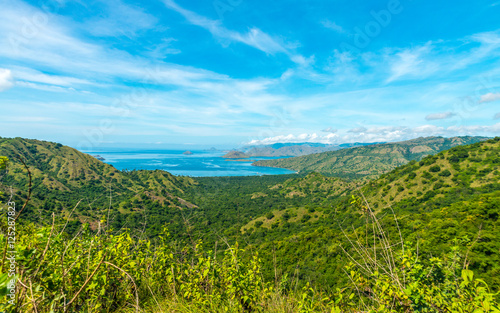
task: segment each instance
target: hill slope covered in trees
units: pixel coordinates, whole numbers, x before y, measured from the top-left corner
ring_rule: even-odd
[[[195,207],[181,198],[185,190],[196,184],[191,178],[174,176],[164,171],[119,171],[113,167],[75,149],[56,143],[18,138],[0,138],[0,154],[10,159],[8,172],[4,175],[2,181],[4,197],[9,196],[11,187],[16,200],[22,200],[27,197],[28,175],[18,156],[27,164],[32,177],[32,190],[31,205],[26,208],[25,218],[39,222],[51,222],[51,212],[67,216],[79,202],[80,203],[72,214],[72,224],[75,228],[82,223],[89,223],[94,227],[99,219],[110,214],[118,229],[125,225],[134,226],[142,216],[144,211],[151,211],[153,206],[161,206],[160,214],[174,213],[185,207]],[[165,218],[159,219],[165,223]]]
[[[481,137],[455,137],[451,138],[433,137],[427,137],[417,139],[393,143],[380,144],[344,149],[340,150],[285,159],[267,160],[257,161],[252,165],[284,168],[305,173],[314,171],[326,175],[349,178],[360,178],[364,177],[373,178],[383,173],[387,172],[412,160],[419,160],[425,156],[434,154],[458,145],[465,145],[475,143],[488,138]]]
[[[92,157],[57,144],[21,139],[1,139],[0,154],[10,156],[9,171],[1,173],[4,195],[1,201],[6,202],[11,184],[19,203],[26,198],[27,177],[14,153],[20,153],[33,174],[33,201],[21,217],[25,246],[40,246],[39,253],[30,254],[35,265],[44,262],[57,273],[60,262],[57,251],[68,251],[68,262],[78,262],[78,249],[70,247],[66,236],[83,233],[87,236],[74,239],[88,252],[88,272],[99,268],[99,258],[126,270],[146,292],[136,294],[145,303],[156,303],[147,287],[163,297],[173,297],[167,306],[180,301],[194,310],[216,310],[216,303],[244,310],[249,307],[270,309],[276,299],[290,304],[294,309],[315,312],[333,311],[337,302],[337,312],[356,312],[362,309],[361,302],[383,295],[390,304],[397,296],[402,310],[418,303],[424,304],[439,299],[449,308],[453,301],[441,298],[459,290],[472,280],[463,266],[474,271],[474,277],[484,279],[495,292],[500,287],[500,167],[500,137],[446,150],[396,168],[372,180],[346,180],[317,173],[255,177],[228,177],[192,178],[176,177],[162,171],[142,171],[120,172]],[[412,283],[403,289],[399,288],[394,276],[383,276],[383,266],[363,265],[371,256],[383,261],[388,243],[387,237],[394,245],[392,264]],[[105,272],[111,280],[119,276],[108,264],[91,283],[108,293],[118,292],[117,286],[102,278]],[[126,281],[119,298],[103,298],[96,293],[91,303],[101,303],[103,310],[128,303]],[[40,256],[52,232],[49,221],[52,212],[63,215],[56,219],[58,237],[53,239],[54,247],[45,261]],[[110,252],[103,257],[91,248],[95,240]],[[485,296],[476,290],[466,303],[471,305]],[[162,252],[165,272],[151,261]],[[35,283],[52,279],[41,273],[30,278]],[[67,213],[81,200],[86,203],[71,216]],[[51,281],[54,296],[62,290],[58,281]],[[355,300],[352,305],[342,299],[352,295]],[[73,286],[68,292],[75,295],[79,288]],[[358,294],[359,288],[366,288],[371,292]],[[415,265],[409,267],[403,262],[407,258]],[[85,281],[76,271],[75,281]],[[372,268],[380,269],[376,280]],[[37,228],[45,224],[50,226],[37,232]],[[100,234],[102,228],[112,237]],[[167,283],[157,277],[169,277]],[[429,291],[427,300],[420,297]],[[228,295],[226,299],[214,295]]]

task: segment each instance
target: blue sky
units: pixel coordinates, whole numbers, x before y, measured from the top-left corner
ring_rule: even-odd
[[[84,150],[113,145],[171,147],[185,144],[196,146],[234,146],[280,142],[320,142],[327,143],[393,141],[433,135],[500,135],[500,1],[427,1],[405,0],[364,1],[358,0],[306,1],[216,0],[194,1],[167,0],[149,1],[92,1],[46,0],[34,1],[0,0],[0,136],[33,138],[61,142]]]

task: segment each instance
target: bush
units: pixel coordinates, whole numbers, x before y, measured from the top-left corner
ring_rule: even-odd
[[[311,216],[308,214],[304,214],[306,215],[303,215],[300,221],[303,223],[304,223],[311,219]]]
[[[430,173],[431,172],[437,172],[441,171],[441,169],[439,165],[435,165],[429,168]]]
[[[282,216],[282,218],[284,221],[288,221],[290,219],[291,215],[290,216],[289,212],[284,212]]]
[[[451,172],[447,169],[438,174],[440,176],[445,177],[449,177],[451,174]]]
[[[425,171],[424,171],[422,175],[422,178],[429,179],[433,178],[432,177],[432,176],[429,172]]]
[[[394,242],[390,234],[384,229],[370,207],[364,205],[358,200],[356,204],[367,214],[369,222],[359,233],[355,240],[348,240],[356,253],[349,256],[352,261],[345,267],[352,285],[343,290],[338,290],[335,299],[337,299],[335,312],[487,312],[499,312],[498,302],[484,281],[474,277],[474,273],[467,268],[469,260],[460,253],[460,241],[456,240],[448,253],[442,257],[436,257],[424,258],[419,254],[418,245],[404,242],[401,233],[395,235]],[[365,233],[367,237],[358,236]],[[368,240],[368,236],[374,238]],[[377,249],[373,248],[376,243]],[[359,262],[354,260],[364,260]]]

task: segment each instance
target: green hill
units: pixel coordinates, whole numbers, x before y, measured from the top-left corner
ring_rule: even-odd
[[[418,162],[413,160],[407,164],[392,171],[371,182],[364,187],[363,191],[370,202],[377,208],[383,208],[401,201],[409,202],[422,203],[434,198],[443,198],[445,193],[454,193],[457,200],[475,190],[481,190],[498,184],[500,160],[500,146],[498,140],[494,139],[466,146],[458,146],[431,156],[426,157]]]
[[[273,254],[263,254],[268,263],[275,258],[282,260],[281,268],[284,273],[293,273],[298,267],[303,275],[325,286],[341,277],[345,261],[341,247],[349,247],[342,230],[363,236],[361,230],[367,219],[366,204],[353,208],[351,196],[364,196],[368,204],[380,219],[382,225],[393,238],[399,238],[399,229],[403,238],[411,243],[419,242],[421,256],[440,255],[454,245],[458,245],[460,253],[468,256],[468,266],[496,288],[500,285],[500,192],[500,137],[470,145],[456,147],[397,168],[375,180],[365,182],[361,189],[347,188],[343,194],[342,186],[337,184],[337,193],[341,193],[340,197],[331,197],[329,201],[309,202],[309,212],[292,207],[282,210],[273,210],[267,219],[267,213],[255,218],[242,228],[249,233],[247,240],[259,251],[273,250]],[[296,196],[311,198],[312,194],[321,192],[326,181],[334,191],[336,179],[314,174],[287,181],[285,197],[292,189]],[[320,184],[311,184],[312,178],[321,180]],[[399,227],[395,226],[393,212],[398,219]],[[289,218],[283,219],[284,212],[288,212]],[[308,214],[310,218],[303,219],[302,214]],[[317,188],[303,188],[310,185]]]
[[[118,221],[115,226],[120,228],[125,224],[134,225],[141,211],[145,210],[145,203],[156,203],[170,210],[178,210],[183,207],[194,207],[194,205],[182,199],[185,190],[196,184],[191,178],[174,176],[164,171],[142,171],[122,172],[117,170],[112,166],[102,162],[94,157],[58,143],[18,138],[0,138],[0,155],[10,158],[9,171],[2,177],[2,189],[5,197],[9,196],[11,187],[16,200],[21,201],[27,197],[28,181],[27,171],[17,157],[21,157],[29,168],[32,175],[32,190],[33,194],[30,204],[24,213],[27,219],[40,222],[46,221],[50,222],[52,212],[68,216],[78,202],[82,200],[76,211],[72,215],[72,220],[77,223],[89,223],[93,225],[111,210],[113,221]]]
[[[425,137],[412,140],[393,143],[379,144],[367,146],[344,149],[340,150],[285,159],[267,160],[258,161],[252,164],[258,166],[276,167],[299,171],[300,173],[317,172],[326,175],[348,178],[374,178],[395,168],[405,164],[413,160],[419,160],[428,155],[432,155],[455,146],[475,143],[488,138],[482,137],[455,137],[451,138],[433,137]]]
[[[111,272],[110,263],[125,269],[145,291],[138,297],[151,300],[151,292],[145,286],[153,281],[158,290],[174,287],[174,294],[188,303],[197,303],[184,292],[195,289],[200,298],[211,299],[204,285],[195,282],[227,277],[240,283],[248,279],[247,263],[258,272],[259,282],[235,294],[246,296],[264,283],[278,287],[282,303],[319,300],[340,290],[343,297],[349,289],[370,287],[364,279],[354,288],[354,272],[346,269],[350,261],[362,264],[357,270],[363,272],[364,259],[357,254],[366,244],[379,260],[386,258],[381,238],[391,238],[394,269],[408,273],[408,286],[428,286],[442,296],[463,285],[459,280],[464,267],[474,271],[474,277],[483,279],[495,293],[500,285],[500,138],[464,145],[411,161],[371,180],[347,180],[315,173],[256,177],[207,177],[194,179],[174,176],[162,171],[141,171],[121,172],[95,158],[59,144],[18,138],[0,140],[0,154],[11,158],[7,173],[0,172],[4,194],[0,199],[4,204],[13,185],[15,202],[20,203],[26,196],[27,174],[15,154],[22,155],[33,174],[33,197],[18,224],[22,248],[34,245],[39,252],[23,252],[36,265],[46,263],[47,272],[32,271],[34,286],[48,285],[56,302],[61,291],[59,280],[48,274],[62,271],[60,254],[67,253],[66,268],[77,262],[86,270],[100,270],[91,286],[99,286],[99,294],[114,294],[120,272]],[[364,273],[371,282],[392,293],[392,280],[385,283],[378,276]],[[51,213],[57,213],[57,230],[53,241],[49,241],[50,228]],[[93,248],[95,241],[104,250],[71,246],[71,234],[78,234],[75,240]],[[434,138],[435,148],[464,142]],[[384,149],[394,151],[402,146],[381,146],[368,147],[373,155]],[[421,289],[414,289],[411,305],[421,304]],[[213,292],[218,294],[234,285],[223,280]],[[98,221],[104,219],[109,223],[110,232],[99,232]],[[124,281],[121,296],[129,294],[131,285]],[[222,259],[229,268],[222,267],[219,272],[211,272]],[[82,204],[69,217],[72,209],[80,199]],[[406,254],[401,254],[401,240],[406,243]],[[99,269],[99,262],[105,258],[108,266]],[[82,270],[76,267],[72,274],[76,279]],[[360,302],[355,291],[347,297]],[[50,242],[48,258],[42,252]],[[33,266],[22,261],[23,270]],[[385,231],[383,235],[373,230],[379,227]],[[416,142],[414,147],[422,147],[422,140]],[[89,233],[82,223],[91,225]],[[416,148],[412,154],[425,153]],[[409,268],[406,256],[413,260]],[[41,287],[33,290],[41,296]],[[85,261],[78,261],[83,251]],[[70,292],[78,293],[79,285]],[[112,296],[108,301],[119,302]],[[306,288],[308,282],[315,290]],[[79,283],[87,279],[83,274]]]

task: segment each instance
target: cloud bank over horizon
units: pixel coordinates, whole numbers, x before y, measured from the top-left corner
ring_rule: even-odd
[[[500,122],[490,126],[452,126],[445,128],[432,125],[424,125],[412,128],[404,127],[379,127],[367,128],[361,127],[333,134],[323,135],[319,135],[316,133],[295,135],[291,134],[287,135],[282,135],[260,139],[254,139],[244,144],[246,145],[269,145],[277,143],[303,143],[308,142],[312,143],[333,144],[351,143],[392,142],[414,139],[419,137],[440,136],[444,137],[465,136],[476,136],[478,132],[485,134],[488,136],[494,136],[500,133]]]

